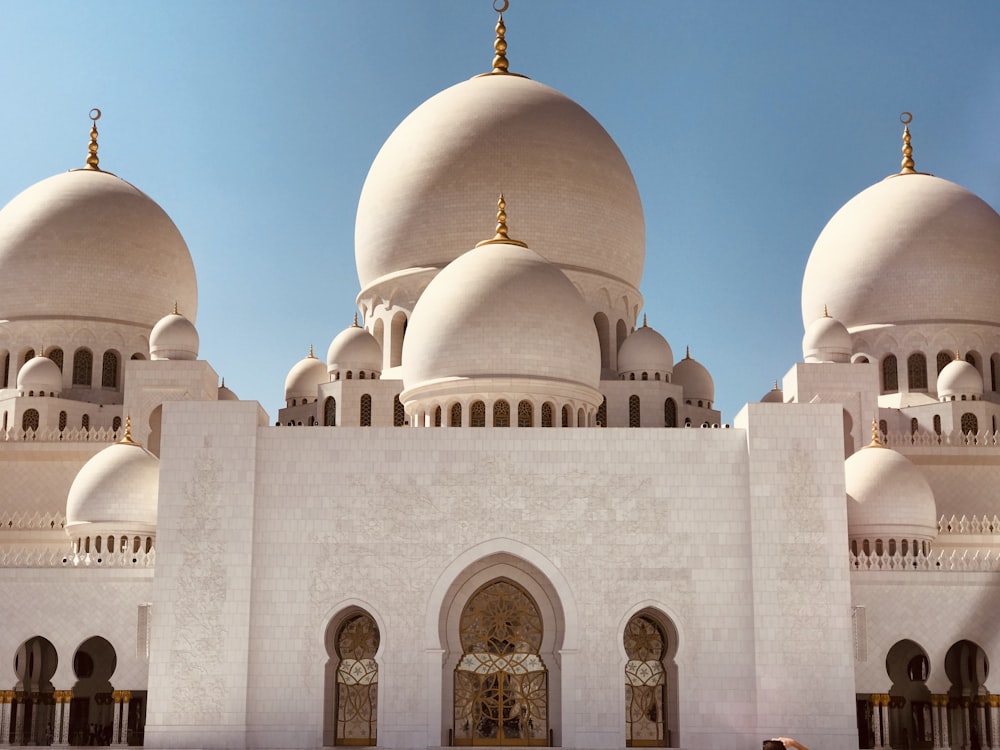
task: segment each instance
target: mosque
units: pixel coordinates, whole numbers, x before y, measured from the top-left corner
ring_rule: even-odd
[[[309,750],[336,745],[411,748],[482,746],[744,748],[781,734],[822,749],[1000,749],[1000,690],[989,666],[1000,661],[1000,435],[1000,215],[956,183],[916,170],[907,126],[900,171],[859,192],[819,232],[802,283],[803,353],[780,384],[726,424],[715,407],[714,379],[689,352],[681,358],[643,316],[644,214],[631,170],[611,137],[580,105],[542,83],[509,71],[502,14],[491,71],[443,90],[407,116],[376,155],[359,200],[356,225],[357,319],[332,337],[324,360],[313,352],[290,368],[277,418],[228,389],[198,350],[196,269],[180,231],[153,199],[100,162],[96,110],[85,165],[29,186],[0,212],[0,597],[0,745],[145,745],[152,748]]]

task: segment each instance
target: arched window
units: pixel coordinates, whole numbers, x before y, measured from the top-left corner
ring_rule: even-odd
[[[402,312],[397,312],[393,317],[390,324],[390,366],[393,367],[401,365],[403,341],[407,325],[406,315]]]
[[[73,363],[72,384],[82,386],[90,386],[92,382],[92,376],[93,356],[89,349],[81,348],[74,353]]]
[[[577,411],[577,427],[585,427],[586,425],[585,414],[584,410],[581,406]]]
[[[434,427],[442,427],[442,408],[439,406],[437,406],[434,411]]]
[[[37,431],[39,428],[39,412],[35,409],[27,409],[24,413],[22,419],[22,430],[27,431]]]
[[[518,405],[518,427],[533,427],[533,406],[531,402],[526,400],[521,400]]]
[[[911,418],[910,423],[910,427],[911,435],[916,435],[918,432],[918,418]]]
[[[882,362],[883,392],[894,392],[898,390],[897,360],[895,356],[890,354],[885,357]]]
[[[677,427],[677,405],[673,398],[667,398],[664,403],[664,427]]]
[[[324,426],[336,426],[336,416],[337,406],[335,397],[330,396],[325,399],[324,406]]]
[[[648,374],[647,372],[643,372],[641,378],[643,381],[647,381],[648,379]]]
[[[881,435],[883,440],[887,439],[888,434],[887,421],[885,420],[879,420],[879,431]]]
[[[950,362],[954,360],[954,355],[946,351],[941,351],[936,355],[937,373],[938,375]]]
[[[624,320],[618,319],[616,327],[616,352],[620,351],[620,348],[628,336],[628,328]]]
[[[596,419],[596,423],[598,427],[607,427],[607,402],[606,397],[604,397],[601,404],[598,409]]]
[[[571,410],[569,405],[564,405],[562,409],[561,422],[561,426],[565,428],[570,426],[571,414]]]
[[[334,741],[336,745],[373,746],[377,744],[378,665],[374,659],[381,639],[375,620],[365,613],[359,613],[346,619],[337,631],[335,652],[338,659],[336,675],[335,722],[335,736]]]
[[[132,360],[139,361],[143,361],[145,360],[145,356],[141,353],[140,352],[136,352],[131,355],[130,359]]]
[[[510,427],[510,406],[506,400],[500,399],[495,402],[493,406],[493,427]]]
[[[60,411],[58,419],[58,428],[60,432],[64,431],[67,426],[67,419],[68,419],[66,411]]]
[[[47,356],[51,360],[59,367],[60,373],[63,370],[64,354],[62,349],[57,347],[51,350]]]
[[[990,360],[990,388],[993,392],[997,390],[997,356],[995,353]]]
[[[90,430],[90,423],[89,414],[83,414],[81,420],[81,428],[84,430]]]
[[[471,404],[470,411],[470,426],[475,427],[485,427],[485,419],[486,411],[484,401],[476,401]]]
[[[462,424],[462,407],[460,403],[454,403],[450,410],[450,418],[449,425],[453,427],[460,427]]]
[[[35,350],[30,348],[24,352],[21,362],[22,366],[35,357]]]
[[[908,357],[907,364],[909,387],[910,390],[926,390],[928,387],[927,364],[925,354],[918,352],[912,354]]]
[[[109,350],[105,352],[103,356],[102,375],[102,387],[109,388],[118,388],[118,369],[119,359],[117,353]]]
[[[394,419],[393,424],[396,428],[405,425],[405,409],[401,402],[398,394],[394,395],[393,408]]]
[[[648,617],[637,615],[628,622],[624,634],[624,645],[628,660],[625,670],[626,747],[666,746],[666,678],[663,661],[666,650],[666,638],[658,624]]]
[[[940,436],[942,432],[942,423],[940,415],[934,415],[933,420],[933,428],[936,435]]]
[[[114,416],[112,424],[112,429],[115,434],[120,430],[122,425],[122,421],[120,416]]]
[[[368,394],[362,394],[360,401],[360,426],[371,426],[372,414],[372,407],[371,396]]]
[[[640,427],[640,398],[636,395],[631,395],[629,399],[629,427],[634,428]]]
[[[9,387],[10,377],[10,353],[6,351],[4,358],[2,380],[2,387],[5,388]]]
[[[542,423],[542,427],[554,427],[553,418],[553,405],[548,402],[543,402],[541,413]]]
[[[603,312],[599,312],[594,315],[594,322],[598,336],[601,355],[601,362],[602,368],[607,369],[611,368],[610,358],[609,335],[609,320]]]
[[[481,587],[469,600],[460,616],[459,633],[463,654],[454,673],[454,735],[456,745],[548,745],[548,701],[547,668],[539,654],[543,632],[541,614],[531,596],[518,585],[506,579],[497,579]]]
[[[978,435],[978,420],[975,414],[970,413],[966,413],[961,416],[961,430],[963,435],[970,436]]]

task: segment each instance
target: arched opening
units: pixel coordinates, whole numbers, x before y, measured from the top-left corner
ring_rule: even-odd
[[[543,620],[537,604],[526,590],[507,578],[498,578],[480,587],[466,603],[459,622],[459,636],[462,653],[454,672],[454,742],[459,745],[547,745],[549,720],[548,671],[540,654],[543,637]]]
[[[610,325],[607,316],[602,312],[597,312],[594,317],[594,322],[597,332],[599,341],[601,356],[601,365],[603,369],[611,369],[609,338],[610,332]]]
[[[569,405],[565,405],[562,407],[561,420],[561,426],[565,428],[570,426],[571,416],[571,410]]]
[[[671,398],[667,398],[664,402],[664,427],[672,428],[677,426],[677,405],[675,400]]]
[[[978,435],[978,420],[975,414],[969,413],[964,413],[961,417],[961,430],[966,439],[973,438]]]
[[[485,418],[486,413],[485,402],[476,400],[472,403],[470,409],[470,426],[475,427],[485,427]]]
[[[395,394],[393,401],[393,425],[396,427],[404,426],[405,422],[405,409],[399,398],[399,394]]]
[[[895,748],[933,748],[933,728],[931,704],[931,693],[926,683],[929,676],[929,660],[924,650],[910,639],[897,642],[889,651],[886,660],[886,672],[892,682],[889,692],[891,699],[888,714],[888,737],[884,738],[885,744]]]
[[[14,670],[17,678],[15,699],[12,703],[8,736],[0,737],[0,744],[25,745],[47,745],[51,743],[52,724],[55,710],[54,689],[51,680],[57,669],[58,655],[52,643],[42,636],[34,636],[21,644],[14,656]],[[32,695],[38,695],[40,700],[34,701]]]
[[[58,347],[51,350],[46,356],[56,364],[61,372],[63,371],[64,353],[62,349]]]
[[[920,352],[915,352],[908,357],[907,362],[908,385],[910,390],[927,390],[928,386],[928,378],[926,356]]]
[[[510,408],[509,403],[505,400],[501,399],[494,402],[493,409],[493,427],[510,427]]]
[[[518,427],[533,427],[533,406],[531,402],[527,400],[521,400],[518,405]]]
[[[637,428],[641,426],[640,399],[638,395],[631,395],[629,399],[629,428]]]
[[[150,414],[149,419],[149,433],[147,439],[147,449],[155,456],[159,457],[160,453],[161,426],[162,424],[162,404],[155,407]]]
[[[22,430],[26,432],[35,432],[39,429],[40,417],[38,410],[32,408],[24,411],[22,418]]]
[[[597,410],[596,423],[598,427],[607,427],[607,399],[604,397],[601,404]]]
[[[390,326],[390,368],[401,365],[403,342],[407,323],[406,316],[403,312],[397,312],[392,318]]]
[[[844,444],[845,458],[851,456],[854,452],[853,422],[853,418],[848,410],[843,409],[843,428]]]
[[[882,362],[882,387],[883,393],[898,392],[898,385],[897,362],[895,355],[890,354],[885,357]]]
[[[437,406],[434,410],[434,427],[442,427],[442,406]]]
[[[357,608],[353,608],[332,622],[326,632],[326,648],[328,656],[326,673],[323,745],[373,746],[377,744],[378,678],[379,669],[376,658],[380,643],[380,632],[374,619],[367,613]]]
[[[10,353],[5,351],[3,359],[2,388],[9,388],[10,378]]]
[[[324,404],[324,426],[336,426],[336,399],[331,396],[325,399]]]
[[[950,683],[948,694],[949,718],[952,734],[952,746],[977,750],[993,746],[998,738],[990,736],[990,729],[977,699],[989,695],[985,685],[989,671],[989,662],[985,652],[978,644],[968,640],[962,640],[952,645],[945,657],[945,671]]]
[[[461,427],[462,423],[462,406],[459,402],[452,405],[450,412],[449,426],[454,427]]]
[[[117,352],[109,350],[103,354],[102,371],[102,387],[106,388],[117,389],[119,381],[119,364],[120,358]]]
[[[370,394],[363,394],[360,399],[360,413],[359,424],[363,427],[371,426],[372,422],[372,400]]]
[[[628,328],[624,320],[618,319],[616,327],[616,355],[620,348],[628,337]]]
[[[72,378],[72,385],[89,387],[92,382],[93,354],[89,349],[81,348],[74,352]]]
[[[384,340],[384,322],[380,319],[376,319],[373,324],[372,329],[372,335],[378,343],[380,348],[383,352],[387,351],[386,343]],[[388,362],[385,361],[385,357],[383,355],[383,368],[388,367]]]
[[[542,427],[554,427],[554,408],[552,403],[548,402],[544,402],[542,405]]]
[[[671,747],[671,738],[678,737],[678,707],[677,670],[674,658],[677,642],[676,632],[669,621],[649,609],[633,616],[626,625],[623,638],[627,661],[625,667],[625,711],[627,747]]]
[[[115,725],[114,711],[120,707],[112,698],[113,687],[110,680],[117,666],[117,656],[113,647],[107,640],[99,636],[92,636],[79,646],[73,658],[73,669],[77,679],[74,685],[69,718],[69,743],[75,745],[109,745],[112,741],[112,732]]]
[[[955,359],[954,354],[945,350],[941,350],[936,356],[937,375],[952,361]]]

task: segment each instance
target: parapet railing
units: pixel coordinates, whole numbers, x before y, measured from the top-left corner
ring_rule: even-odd
[[[0,548],[0,568],[151,568],[155,566],[156,549],[150,551],[107,553],[76,553],[64,551],[40,549],[36,547]]]
[[[0,530],[52,530],[65,528],[66,516],[61,513],[46,513],[25,511],[15,512],[8,512],[0,511]]]
[[[995,432],[985,431],[978,433],[965,433],[958,431],[946,434],[938,434],[922,430],[915,433],[899,432],[881,433],[881,441],[890,447],[896,448],[915,447],[949,447],[977,449],[1000,448],[1000,431]]]
[[[39,429],[40,430],[10,428],[5,431],[0,430],[0,442],[28,442],[47,443],[70,442],[87,442],[108,443],[117,441],[123,434],[122,428],[101,427],[95,428]]]
[[[850,560],[853,571],[903,571],[994,572],[1000,571],[1000,553],[992,550],[938,550],[926,555],[920,554],[875,554],[867,555],[862,552],[856,555],[850,553]]]
[[[938,522],[938,532],[942,534],[994,535],[1000,536],[1000,519],[996,514],[992,518],[963,515],[959,517],[952,515],[949,519],[942,515]]]

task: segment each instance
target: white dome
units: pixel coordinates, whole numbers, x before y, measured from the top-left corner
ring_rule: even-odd
[[[673,378],[674,383],[683,386],[684,400],[700,400],[707,401],[709,407],[714,400],[714,381],[706,368],[696,360],[690,357],[689,350],[685,358],[674,365]]]
[[[825,303],[852,332],[862,326],[947,321],[999,325],[1000,317],[1000,239],[1000,217],[989,205],[967,190],[951,182],[923,173],[891,176],[855,196],[835,214],[816,241],[806,268],[802,288],[802,315],[806,326],[822,314]]]
[[[197,360],[200,342],[198,333],[193,323],[183,315],[175,312],[160,319],[153,328],[150,335],[149,343],[151,360]]]
[[[316,400],[318,396],[317,390],[320,385],[329,381],[329,376],[326,368],[322,361],[315,357],[311,347],[309,355],[298,362],[290,369],[285,382],[285,400],[290,401],[294,399],[309,399]]]
[[[383,357],[381,347],[376,339],[365,329],[357,325],[356,319],[354,325],[340,332],[329,345],[327,356],[327,371],[331,376],[343,371],[381,373]]]
[[[669,344],[664,337],[652,328],[646,325],[645,320],[643,325],[626,338],[618,352],[618,370],[620,374],[634,373],[638,376],[641,372],[668,374],[673,373],[673,354]]]
[[[783,392],[775,381],[774,387],[760,399],[760,403],[783,403]]]
[[[157,518],[159,460],[138,444],[127,439],[105,448],[90,459],[77,474],[69,490],[66,509],[66,531],[75,537],[87,535],[81,525],[94,524],[104,528],[115,528],[125,531],[149,532],[155,529]]]
[[[845,483],[847,495],[849,537],[856,538],[898,540],[904,539],[930,541],[937,535],[937,511],[933,493],[925,477],[911,461],[894,450],[874,444],[854,453],[845,463]]]
[[[111,320],[137,324],[148,330],[176,302],[194,318],[198,302],[195,272],[187,246],[171,219],[152,199],[124,180],[103,171],[81,169],[50,177],[23,191],[0,211],[0,320],[24,320],[38,317]]]
[[[62,390],[62,373],[57,364],[47,357],[40,355],[32,358],[20,369],[17,375],[17,389],[27,394],[33,391],[37,395],[61,394]]]
[[[433,279],[414,309],[403,344],[402,359],[405,404],[416,389],[431,388],[437,398],[446,398],[448,394],[479,392],[532,393],[580,399],[596,408],[599,403],[600,352],[596,329],[582,297],[563,272],[533,251],[513,244],[486,244],[462,255]]]
[[[588,112],[561,93],[538,82],[515,75],[485,75],[454,85],[423,103],[400,124],[384,144],[371,167],[360,198],[356,224],[356,264],[363,291],[382,278],[411,269],[442,268],[483,239],[482,207],[493,204],[501,188],[517,209],[517,236],[553,263],[565,269],[588,272],[639,288],[644,263],[645,233],[641,201],[629,166],[612,138]]]
[[[850,335],[845,325],[837,319],[825,315],[816,319],[807,327],[802,344],[804,362],[810,363],[827,362],[844,363],[849,362],[852,351],[852,344]]]
[[[939,399],[944,400],[952,398],[960,399],[964,396],[968,398],[974,397],[978,399],[982,397],[984,390],[983,380],[978,370],[970,363],[961,359],[955,359],[942,368],[937,380],[937,392]]]
[[[224,379],[218,390],[217,399],[220,401],[239,401],[237,394],[225,385]]]

